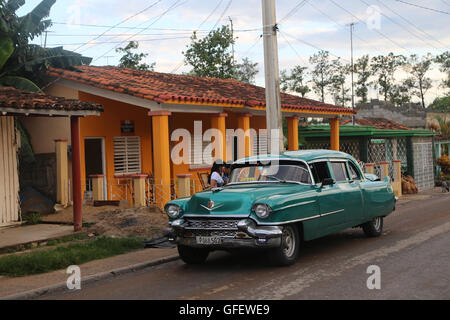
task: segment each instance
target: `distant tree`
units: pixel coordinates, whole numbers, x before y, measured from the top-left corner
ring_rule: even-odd
[[[444,97],[436,98],[432,104],[428,106],[428,109],[439,111],[448,112],[450,112],[450,96],[448,96]]]
[[[291,70],[289,74],[288,71],[284,70],[281,73],[280,81],[281,85],[281,90],[284,92],[289,92],[296,93],[301,95],[301,97],[305,98],[306,94],[310,92],[311,90],[308,85],[306,80],[307,72],[307,67],[296,66]]]
[[[233,77],[234,78],[239,81],[251,84],[254,84],[255,78],[258,73],[258,63],[254,63],[248,58],[244,58],[243,60],[242,58],[242,63],[235,66],[235,73]]]
[[[146,58],[149,54],[140,53],[138,54],[131,51],[139,48],[139,43],[134,41],[130,41],[126,47],[122,48],[117,48],[116,51],[118,53],[123,53],[118,66],[124,68],[128,68],[145,71],[154,71],[155,63],[149,65],[141,61]]]
[[[389,101],[394,102],[389,98],[398,97],[399,91],[403,91],[397,86],[395,86],[395,80],[394,76],[396,71],[405,63],[406,59],[403,55],[395,55],[391,52],[386,56],[377,56],[372,58],[371,62],[371,66],[372,74],[377,77],[377,81],[375,83],[378,89],[380,94],[383,95],[385,101]]]
[[[197,34],[195,31],[191,38],[191,43],[184,54],[186,64],[192,66],[191,74],[202,77],[213,77],[225,79],[234,78],[236,74],[236,68],[234,59],[231,50],[232,45],[235,41],[231,29],[227,26],[223,26],[211,32],[204,39],[199,39]]]
[[[406,84],[407,81],[404,82],[399,84],[393,84],[390,89],[389,92],[389,101],[395,105],[398,106],[411,102],[411,97],[410,88],[411,87]]]
[[[365,55],[357,60],[354,66],[354,71],[358,77],[356,83],[356,96],[360,98],[362,103],[368,103],[369,84],[369,80],[372,75],[372,72],[370,66],[370,59],[368,55]]]
[[[351,89],[346,87],[346,81],[347,77],[351,70],[351,66],[344,64],[338,59],[333,61],[332,68],[332,74],[330,88],[331,93],[334,98],[335,105],[339,105],[345,107],[347,102],[351,101],[351,96],[350,98],[348,94]]]
[[[405,65],[405,69],[411,76],[405,81],[405,85],[408,87],[411,94],[417,97],[421,100],[422,107],[425,108],[425,99],[424,97],[426,93],[432,86],[432,80],[425,75],[430,71],[432,64],[433,60],[433,56],[429,54],[421,58],[414,54],[409,57]]]
[[[313,66],[313,69],[311,71],[313,87],[315,93],[319,96],[321,101],[325,103],[325,93],[328,88],[332,82],[332,70],[333,66],[329,58],[329,52],[322,50],[310,57],[310,62]]]
[[[448,89],[450,89],[450,51],[447,51],[440,55],[439,55],[435,58],[435,62],[439,64],[440,66],[440,71],[446,73],[447,73],[447,79],[443,80],[442,86]]]
[[[56,0],[42,0],[31,12],[20,17],[15,13],[25,4],[25,0],[10,0],[8,1],[0,0],[0,86],[10,86],[24,90],[40,92],[40,87],[46,83],[45,73],[50,67],[63,68],[71,68],[74,66],[89,64],[92,60],[77,53],[65,50],[61,47],[51,48],[44,48],[40,46],[28,43],[32,40],[39,36],[52,25],[51,20],[45,18],[49,16],[50,11]]]

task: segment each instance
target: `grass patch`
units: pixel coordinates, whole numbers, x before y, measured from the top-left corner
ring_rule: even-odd
[[[45,273],[66,268],[71,265],[79,265],[93,260],[102,259],[122,254],[143,248],[143,239],[133,238],[127,238],[117,239],[105,237],[101,237],[84,243],[78,243],[72,244],[62,247],[17,255],[12,255],[0,258],[0,275],[4,276],[15,277]]]
[[[28,213],[30,214],[23,215],[23,220],[26,225],[34,225],[39,224],[42,222],[42,218],[40,214],[38,213]]]

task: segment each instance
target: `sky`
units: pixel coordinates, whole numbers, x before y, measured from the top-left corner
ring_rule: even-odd
[[[235,52],[237,61],[247,57],[258,64],[259,73],[255,83],[264,86],[264,57],[262,35],[262,19],[261,0],[74,0],[57,0],[51,11],[50,18],[54,23],[47,35],[47,47],[61,46],[93,58],[92,65],[117,65],[121,55],[115,52],[116,47],[125,47],[129,40],[139,41],[139,51],[149,54],[146,63],[156,62],[155,72],[186,73],[190,68],[183,64],[183,56],[193,31],[197,30],[202,37],[216,27],[233,22],[236,38]],[[339,58],[348,63],[351,58],[350,31],[349,23],[354,22],[354,59],[366,54],[371,56],[391,53],[407,55],[414,54],[423,55],[427,53],[439,54],[450,49],[450,0],[404,1],[442,11],[438,12],[416,7],[394,0],[276,0],[277,18],[280,30],[278,37],[280,70],[288,70],[297,65],[308,66],[309,57],[321,49],[329,51],[332,58]],[[430,103],[444,92],[438,87],[444,75],[436,68],[427,75],[432,78],[434,86],[426,95],[426,102]],[[39,0],[26,0],[26,5],[19,10],[18,15],[25,14],[40,2]],[[45,35],[35,39],[34,43],[45,44]],[[396,75],[400,80],[408,75],[400,70]],[[372,89],[371,98],[377,98],[376,92]],[[313,92],[308,97],[318,99]]]

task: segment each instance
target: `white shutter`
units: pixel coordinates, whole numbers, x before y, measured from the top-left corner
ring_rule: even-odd
[[[260,130],[260,134],[259,135],[255,135],[255,133],[252,137],[253,143],[253,155],[267,155],[268,151],[268,137],[267,133],[262,133],[266,131],[264,130]]]
[[[141,150],[140,137],[136,136],[124,136],[122,137],[114,137],[114,160],[115,174],[137,174],[141,173]]]

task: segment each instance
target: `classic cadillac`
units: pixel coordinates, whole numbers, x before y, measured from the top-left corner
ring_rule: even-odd
[[[244,248],[264,249],[272,261],[278,265],[289,265],[295,262],[301,248],[302,242],[320,238],[347,228],[360,227],[368,237],[379,237],[383,232],[383,219],[395,210],[396,199],[388,176],[383,182],[373,175],[365,175],[354,158],[345,153],[325,150],[286,152],[276,156],[252,157],[236,161],[232,167],[230,183],[224,187],[201,192],[191,197],[170,202],[164,208],[170,219],[169,237],[171,241],[177,244],[180,256],[186,264],[199,264],[205,262],[211,251]]]

